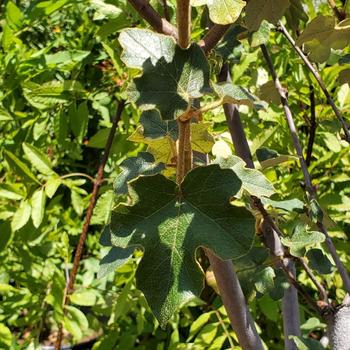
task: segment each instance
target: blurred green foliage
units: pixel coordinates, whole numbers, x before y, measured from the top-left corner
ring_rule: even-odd
[[[53,340],[60,321],[71,335],[66,341],[73,343],[98,336],[93,350],[119,349],[193,350],[240,349],[220,300],[211,288],[206,286],[200,298],[181,306],[165,330],[161,330],[141,292],[135,288],[135,271],[142,254],[138,252],[123,266],[103,277],[97,278],[100,258],[108,252],[99,242],[101,232],[109,220],[110,208],[125,197],[114,198],[113,181],[122,170],[120,164],[128,157],[136,156],[145,146],[126,140],[138,127],[140,113],[134,104],[128,104],[122,116],[105,171],[105,180],[101,188],[80,267],[75,290],[65,316],[62,307],[63,293],[81,230],[95,175],[118,102],[126,97],[125,86],[138,73],[126,68],[120,59],[122,49],[116,37],[123,28],[136,26],[149,27],[124,0],[79,0],[5,0],[0,5],[0,149],[0,349],[40,349],[40,344]],[[239,35],[240,30],[229,31],[221,44],[209,57],[213,79],[224,58],[231,63],[233,81],[261,98],[264,108],[251,109],[241,105],[240,110],[256,165],[275,186],[276,194],[265,204],[291,238],[299,224],[313,226],[304,211],[305,194],[301,172],[298,168],[282,108],[276,100],[258,45],[267,40],[277,72],[284,86],[288,87],[290,103],[305,152],[310,128],[310,92],[314,90],[316,102],[317,131],[309,170],[319,194],[319,203],[328,215],[325,220],[340,255],[349,271],[350,199],[350,147],[341,137],[342,131],[322,93],[285,39],[265,25],[259,36]],[[235,264],[260,333],[268,349],[283,350],[280,302],[286,283],[280,272],[272,269],[272,264],[257,238],[255,250]],[[349,47],[339,49],[330,47],[328,55],[322,52],[319,66],[322,70],[322,77],[346,117],[350,110],[350,89],[346,71],[350,69]],[[339,300],[345,295],[340,278],[336,272],[322,243],[307,247],[305,254],[315,272],[320,273],[332,299]],[[223,112],[220,107],[203,116],[210,123],[217,154],[233,152]],[[285,15],[290,29],[303,28],[318,15],[332,16],[332,11],[326,5],[308,0],[302,2],[307,9],[298,16]],[[300,304],[304,336],[320,339],[325,326],[308,306]],[[193,9],[192,40],[198,40],[207,29],[208,13],[202,6]],[[305,273],[298,268],[298,279],[312,296],[317,297],[317,292]],[[264,147],[273,151],[267,158],[258,157]],[[170,15],[175,18],[174,1],[168,1]],[[152,4],[162,13],[161,3],[153,0]]]

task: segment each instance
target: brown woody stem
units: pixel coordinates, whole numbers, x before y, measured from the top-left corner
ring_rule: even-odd
[[[181,48],[185,49],[189,46],[190,42],[191,26],[191,8],[190,1],[188,0],[177,0],[177,15],[178,37],[178,43]]]
[[[191,120],[189,119],[182,121],[180,119],[177,121],[178,125],[179,134],[178,139],[177,166],[177,183],[180,185],[184,177],[187,173],[192,167],[192,159],[191,136]]]
[[[74,287],[79,265],[82,256],[84,245],[86,240],[91,219],[93,212],[97,199],[98,193],[103,179],[104,169],[109,156],[110,151],[113,141],[118,123],[120,120],[122,113],[124,109],[124,101],[119,103],[115,119],[114,120],[104,149],[104,153],[100,164],[98,170],[92,193],[90,199],[89,205],[86,213],[85,220],[78,244],[75,254],[74,258],[73,267],[70,273],[69,280],[66,286],[63,303],[64,306],[68,304],[69,300],[69,296],[72,292]],[[56,350],[61,350],[61,346],[63,333],[63,328],[62,323],[59,325],[59,329],[55,347]]]

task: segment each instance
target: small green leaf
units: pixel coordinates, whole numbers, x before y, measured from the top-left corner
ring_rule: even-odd
[[[19,230],[21,228],[29,221],[31,213],[31,207],[28,201],[24,200],[25,201],[22,201],[19,207],[15,213],[12,220],[11,225],[12,230],[15,231]]]
[[[0,253],[6,248],[12,239],[13,235],[12,234],[11,226],[9,221],[5,221],[0,223],[0,233],[1,231],[0,238]]]
[[[40,190],[35,191],[31,199],[31,208],[32,206],[31,214],[32,220],[35,228],[39,227],[43,219],[45,211],[46,197],[45,192],[43,188],[39,189]]]
[[[279,105],[281,104],[281,98],[275,86],[275,82],[271,80],[261,86],[260,89],[259,97],[263,100],[269,103],[272,103],[278,106]]]
[[[71,294],[69,300],[74,304],[80,306],[92,306],[96,304],[96,300],[97,300],[96,294],[91,290],[82,290],[80,291],[78,290]]]
[[[109,251],[102,259],[100,262],[100,268],[98,272],[97,277],[100,278],[104,277],[113,272],[118,268],[123,265],[131,258],[135,248],[133,247],[122,248],[116,247],[112,247]]]
[[[193,323],[192,323],[190,328],[189,335],[187,341],[188,342],[193,339],[202,328],[207,324],[211,317],[213,313],[213,311],[212,311],[201,314]]]
[[[218,158],[213,162],[219,164],[221,168],[225,169],[229,169],[233,170],[242,182],[242,188],[246,190],[250,194],[259,197],[263,196],[270,197],[275,191],[274,187],[268,179],[259,171],[255,169],[251,169],[247,168],[245,162],[241,158],[231,155],[226,158]]]
[[[241,182],[232,170],[222,169],[217,165],[211,165],[206,167],[197,167],[189,172],[182,183],[180,188],[173,182],[161,175],[147,176],[140,177],[130,183],[131,192],[134,203],[131,207],[121,203],[113,212],[110,226],[112,244],[121,248],[139,246],[144,247],[144,254],[137,271],[136,278],[138,288],[142,290],[150,306],[163,328],[178,306],[198,295],[203,287],[203,276],[199,269],[195,257],[196,249],[200,246],[207,247],[224,260],[240,257],[249,251],[254,237],[254,220],[252,216],[246,209],[232,206],[229,200],[240,190]]]
[[[30,144],[26,143],[23,143],[22,146],[25,154],[30,162],[41,174],[46,175],[51,175],[55,173],[52,169],[52,165],[50,161],[47,156],[34,146]]]
[[[5,160],[6,160],[9,165],[14,171],[17,174],[26,180],[33,181],[39,184],[41,183],[36,179],[36,177],[35,176],[25,164],[12,153],[6,150],[3,151],[3,152]]]
[[[239,17],[242,11],[246,4],[243,0],[218,0],[214,1],[208,0],[191,0],[191,6],[198,6],[207,5],[209,12],[209,16],[212,22],[223,25],[228,24],[234,23]]]
[[[52,198],[56,192],[58,188],[62,183],[62,180],[58,177],[52,176],[54,177],[50,177],[48,181],[46,182],[45,187],[45,192],[48,198]]]
[[[298,199],[294,198],[294,199],[279,201],[272,200],[268,198],[263,198],[262,201],[264,205],[270,206],[274,208],[285,210],[290,212],[294,211],[300,213],[304,212],[304,203]]]
[[[113,190],[109,190],[105,192],[98,198],[98,199],[95,206],[91,220],[91,225],[105,225],[107,222],[110,216],[110,212],[113,204],[114,198],[114,194]]]
[[[281,237],[281,240],[284,245],[290,248],[290,253],[294,256],[299,257],[305,255],[305,247],[310,246],[320,243],[324,242],[325,238],[324,234],[320,232],[316,231],[308,231],[306,227],[299,223],[296,227],[292,236],[290,237]]]
[[[323,217],[324,217],[323,211],[316,199],[311,199],[310,202],[309,207],[309,211],[310,217],[314,223],[321,222],[323,221]]]
[[[86,101],[85,101],[79,105],[76,109],[74,104],[72,104],[70,109],[69,110],[69,114],[70,126],[73,133],[80,143],[85,135],[87,130],[89,117],[89,112]]]
[[[72,100],[76,98],[85,96],[86,92],[78,81],[73,81],[67,80],[63,82],[59,81],[52,81],[41,84],[33,83],[35,82],[28,81],[22,84],[23,89],[23,93],[25,97],[30,104],[36,108],[40,109],[44,109],[51,108],[58,104],[65,104]]]
[[[283,16],[286,10],[290,6],[289,0],[251,0],[247,3],[246,10],[246,23],[249,31],[254,31],[258,30],[263,20],[267,20],[269,22],[273,24],[277,24],[278,20]]]
[[[271,27],[273,27],[270,23],[264,20],[261,24],[259,28],[256,32],[252,33],[251,38],[251,47],[258,47],[263,44],[265,44],[268,42],[270,34]]]
[[[23,24],[23,18],[24,16],[19,8],[12,1],[8,1],[6,5],[6,24],[10,26],[11,28],[15,30],[20,28]]]
[[[289,338],[292,339],[297,347],[298,350],[324,350],[324,347],[317,341],[313,339],[307,338],[303,338],[299,336],[290,335]]]
[[[332,269],[333,265],[332,264],[328,258],[323,252],[321,249],[309,249],[306,255],[309,261],[310,265],[311,268],[317,271],[322,274],[328,274],[332,273]]]
[[[255,277],[255,287],[258,292],[262,294],[265,294],[274,288],[274,282],[275,274],[274,269],[270,267],[266,267],[257,273]]]
[[[83,214],[84,208],[84,203],[83,199],[80,195],[76,188],[73,188],[71,192],[71,195],[72,205],[76,213],[80,216]]]
[[[2,323],[0,323],[0,346],[9,349],[11,348],[13,338],[11,330],[4,324]]]
[[[12,200],[22,200],[25,195],[25,194],[17,185],[9,184],[0,184],[0,198],[4,198]]]
[[[116,179],[114,184],[114,188],[117,194],[128,194],[128,188],[127,183],[141,175],[153,175],[159,173],[166,168],[163,163],[155,163],[153,155],[145,152],[141,152],[135,157],[128,158],[121,163],[120,167],[122,171]]]
[[[64,325],[67,330],[73,335],[74,339],[78,341],[79,340],[83,337],[84,331],[88,330],[88,321],[85,315],[80,310],[75,307],[68,305],[66,306],[67,314],[64,318]]]
[[[254,103],[257,99],[246,89],[242,87],[231,84],[233,83],[228,83],[213,84],[213,87],[218,96],[223,99],[223,103],[227,103],[242,104],[252,107],[254,106]]]

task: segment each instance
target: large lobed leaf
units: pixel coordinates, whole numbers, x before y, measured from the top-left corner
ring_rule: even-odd
[[[327,60],[331,52],[331,49],[344,49],[350,42],[350,19],[347,19],[337,24],[335,18],[332,16],[318,16],[310,22],[306,28],[296,41],[297,45],[305,44],[306,50],[310,52],[310,58],[317,62],[323,62]]]
[[[287,9],[290,5],[289,0],[250,0],[246,7],[246,22],[247,26],[250,31],[254,31],[258,30],[263,20],[267,20],[269,22],[273,24],[277,24],[278,20],[282,17]]]
[[[137,246],[144,248],[144,254],[136,275],[137,287],[142,290],[155,315],[163,327],[173,314],[178,305],[199,294],[203,286],[203,275],[195,258],[197,247],[207,247],[224,260],[237,258],[246,254],[251,247],[254,235],[254,219],[247,209],[231,206],[230,199],[241,189],[241,182],[232,170],[222,169],[217,165],[196,168],[187,175],[179,188],[174,182],[161,175],[149,176],[142,176],[128,184],[134,200],[134,205],[130,206],[123,204],[118,206],[113,212],[110,226],[112,244],[123,248]]]
[[[147,30],[133,28],[124,30],[120,36],[119,40],[124,50],[122,58],[126,65],[133,68],[138,68],[143,70],[143,75],[135,80],[129,85],[128,90],[129,98],[137,104],[142,110],[158,109],[163,120],[175,119],[185,112],[191,105],[193,99],[201,97],[206,92],[210,91],[209,82],[209,67],[205,55],[199,46],[194,44],[185,50],[176,45],[174,40],[161,34],[157,34]]]

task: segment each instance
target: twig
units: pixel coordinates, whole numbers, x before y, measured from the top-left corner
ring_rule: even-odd
[[[298,260],[303,267],[309,277],[312,281],[316,287],[318,291],[320,299],[328,304],[328,297],[327,293],[325,289],[319,281],[317,280],[312,271],[306,263],[304,259],[302,257],[298,259]]]
[[[166,18],[162,18],[149,3],[145,0],[128,0],[129,2],[135,9],[140,15],[143,18],[159,33],[171,36],[178,40],[178,32],[177,28],[170,23]],[[215,24],[207,33],[198,43],[202,48],[205,53],[208,53],[220,40],[229,28],[229,25],[221,25]],[[163,13],[167,16],[166,12]],[[163,2],[167,0],[162,0]]]
[[[338,9],[334,0],[328,0],[328,2],[333,11],[335,15],[338,19],[340,21],[344,20],[346,16],[345,13]]]
[[[301,335],[300,324],[298,293],[297,289],[292,285],[284,291],[284,295],[282,299],[283,320],[284,342],[285,346],[284,347],[285,350],[297,350],[296,345],[292,339],[288,339],[290,335],[299,336]],[[294,262],[290,259],[286,259],[287,268],[295,279],[296,274]]]
[[[264,349],[260,338],[257,332],[252,318],[247,306],[239,281],[230,261],[223,261],[216,256],[209,250],[205,248],[205,252],[213,269],[216,282],[220,292],[221,297],[231,324],[237,336],[240,346],[245,350],[262,350]]]
[[[261,45],[261,49],[272,77],[275,83],[275,86],[280,96],[283,107],[292,138],[294,147],[297,153],[301,168],[303,173],[306,189],[309,195],[310,199],[316,199],[316,193],[314,187],[312,186],[311,179],[302,151],[292,114],[288,104],[288,101],[286,95],[286,90],[282,86],[278,78],[268,51],[265,45]],[[325,236],[326,238],[325,242],[337,267],[343,281],[345,290],[349,293],[350,291],[350,278],[336,251],[336,249],[330,237],[326,228],[322,222],[318,220],[317,225],[320,230]]]
[[[140,15],[143,18],[159,33],[172,36],[177,40],[178,36],[176,27],[175,27],[165,19],[160,16],[148,2],[147,0],[128,0],[129,2],[135,9]]]
[[[169,9],[167,4],[167,0],[162,0],[163,10],[165,19],[168,21],[170,21],[170,18]]]
[[[306,164],[308,167],[311,163],[311,160],[316,131],[317,125],[316,120],[315,103],[315,99],[314,88],[311,84],[310,87],[310,95],[309,93],[310,101],[310,108],[311,120],[310,118],[309,136],[307,149],[306,156]]]
[[[230,27],[232,25],[224,25],[214,24],[209,30],[203,38],[198,42],[199,46],[201,46],[203,50],[206,54],[212,50],[221,39]]]
[[[313,307],[316,312],[320,313],[320,309],[317,304],[304,290],[299,284],[295,278],[293,272],[285,265],[287,264],[283,264],[282,267],[289,281],[296,289],[301,296],[307,301],[309,305]]]
[[[289,33],[282,23],[283,22],[279,22],[279,29],[290,43],[301,58],[304,62],[307,67],[315,78],[318,84],[326,97],[329,104],[332,108],[337,118],[341,124],[345,134],[345,140],[350,143],[350,135],[348,127],[340,111],[335,104],[328,90],[319,73],[316,68],[315,68],[307,57],[303,52],[296,44],[294,40]]]
[[[178,39],[178,43],[181,48],[185,49],[189,46],[190,42],[191,26],[191,8],[190,1],[188,0],[177,0],[177,17]]]
[[[109,156],[110,151],[118,123],[120,120],[122,113],[124,109],[124,101],[121,101],[118,106],[116,116],[114,120],[104,149],[104,153],[100,164],[98,170],[90,199],[89,206],[86,213],[85,220],[75,254],[74,258],[73,267],[70,273],[69,281],[64,294],[64,298],[63,302],[64,306],[68,304],[69,300],[69,296],[73,290],[78,270],[79,264],[81,259],[84,246],[86,240],[89,227],[94,208],[97,200],[98,193],[103,177],[104,169]],[[63,329],[62,323],[60,324],[55,349],[60,350],[62,341]]]
[[[92,183],[95,182],[95,179],[91,176],[87,174],[83,173],[71,173],[67,174],[60,176],[60,179],[63,179],[71,177],[84,177],[90,180]]]

